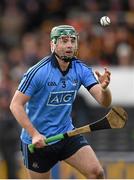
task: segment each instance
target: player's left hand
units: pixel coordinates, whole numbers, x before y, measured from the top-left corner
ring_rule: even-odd
[[[110,82],[110,77],[111,73],[105,66],[104,70],[106,71],[102,74],[101,74],[97,71],[95,71],[96,74],[98,78],[100,84],[103,89],[105,90],[108,86]]]

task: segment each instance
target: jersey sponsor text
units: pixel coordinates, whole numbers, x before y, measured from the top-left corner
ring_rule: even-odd
[[[76,91],[61,91],[59,92],[50,92],[50,93],[47,104],[49,106],[57,106],[68,105],[72,105],[73,100],[75,99]]]

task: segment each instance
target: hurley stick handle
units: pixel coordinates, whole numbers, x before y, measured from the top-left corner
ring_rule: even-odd
[[[48,138],[44,140],[46,144],[50,143],[55,141],[64,139],[64,134],[59,134]],[[35,145],[33,144],[29,144],[28,147],[29,151],[32,153],[34,153]]]

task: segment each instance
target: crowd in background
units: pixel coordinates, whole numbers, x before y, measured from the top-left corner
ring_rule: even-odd
[[[134,0],[79,0],[75,1],[69,0],[0,0],[0,111],[1,123],[3,117],[1,114],[5,112],[7,120],[10,115],[6,112],[9,110],[6,104],[9,104],[11,98],[23,74],[28,68],[36,63],[45,56],[50,54],[50,31],[53,26],[64,24],[69,24],[75,27],[79,34],[79,49],[78,56],[85,61],[88,65],[96,65],[107,66],[111,65],[116,66],[134,66]],[[111,20],[110,26],[106,27],[101,27],[99,19],[106,14]]]
[[[0,80],[2,87],[7,86],[10,91],[16,86],[22,75],[28,68],[36,63],[46,55],[50,54],[50,48],[49,44],[50,38],[50,31],[53,26],[61,24],[68,24],[72,25],[76,28],[80,35],[79,44],[79,51],[78,56],[82,59],[89,65],[107,65],[130,66],[134,65],[134,0],[107,0],[107,2],[104,0],[79,0],[75,1],[67,0],[17,0],[1,0],[0,5]],[[102,27],[99,22],[100,17],[105,15],[109,16],[111,20],[111,25],[108,27]]]

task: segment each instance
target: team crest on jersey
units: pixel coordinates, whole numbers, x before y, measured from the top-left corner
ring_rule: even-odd
[[[48,99],[47,105],[50,106],[58,106],[67,105],[71,105],[73,101],[74,100],[76,95],[76,91],[62,91],[58,92],[51,92]]]
[[[76,79],[74,79],[72,84],[73,86],[77,86],[78,82],[78,80]]]

